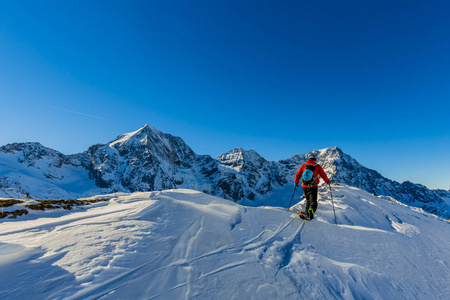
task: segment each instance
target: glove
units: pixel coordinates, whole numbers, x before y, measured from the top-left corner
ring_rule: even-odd
[[[299,187],[299,184],[297,183],[296,182],[294,187],[297,188]]]

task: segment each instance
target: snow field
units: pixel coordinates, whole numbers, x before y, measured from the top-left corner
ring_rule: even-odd
[[[41,218],[6,220],[0,226],[0,299],[18,299],[33,295],[38,299],[311,299],[443,299],[450,298],[450,222],[407,206],[377,198],[361,190],[346,186],[333,186],[333,193],[338,225],[334,225],[334,216],[328,189],[321,190],[317,219],[307,223],[282,207],[249,207],[191,190],[173,190],[127,194],[111,194],[109,204],[49,217],[43,211]],[[291,208],[298,211],[300,203]]]

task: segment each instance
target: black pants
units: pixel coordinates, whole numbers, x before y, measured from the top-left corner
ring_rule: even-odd
[[[318,201],[317,203],[318,197],[318,187],[316,186],[312,186],[314,187],[303,187],[304,196],[306,200],[306,204],[305,211],[307,215],[310,208],[312,208],[314,212],[316,212],[318,205]]]

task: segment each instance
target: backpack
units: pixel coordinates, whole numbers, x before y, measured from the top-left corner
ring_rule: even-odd
[[[310,186],[314,184],[317,184],[314,177],[315,169],[316,165],[314,165],[306,164],[305,170],[302,175],[302,185],[305,185]]]

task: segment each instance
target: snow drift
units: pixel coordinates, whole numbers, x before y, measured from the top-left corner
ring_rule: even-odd
[[[35,212],[17,219],[5,219],[0,228],[0,299],[22,299],[32,296],[36,299],[299,299],[448,299],[450,295],[450,223],[416,208],[378,198],[364,191],[346,186],[334,186],[333,190],[338,226],[334,225],[334,216],[328,190],[320,191],[318,218],[311,222],[302,221],[296,214],[279,207],[248,207],[192,190],[169,190],[158,192],[140,192],[129,194],[111,194],[109,203],[98,203],[87,209],[76,209],[69,213],[61,211]]]

